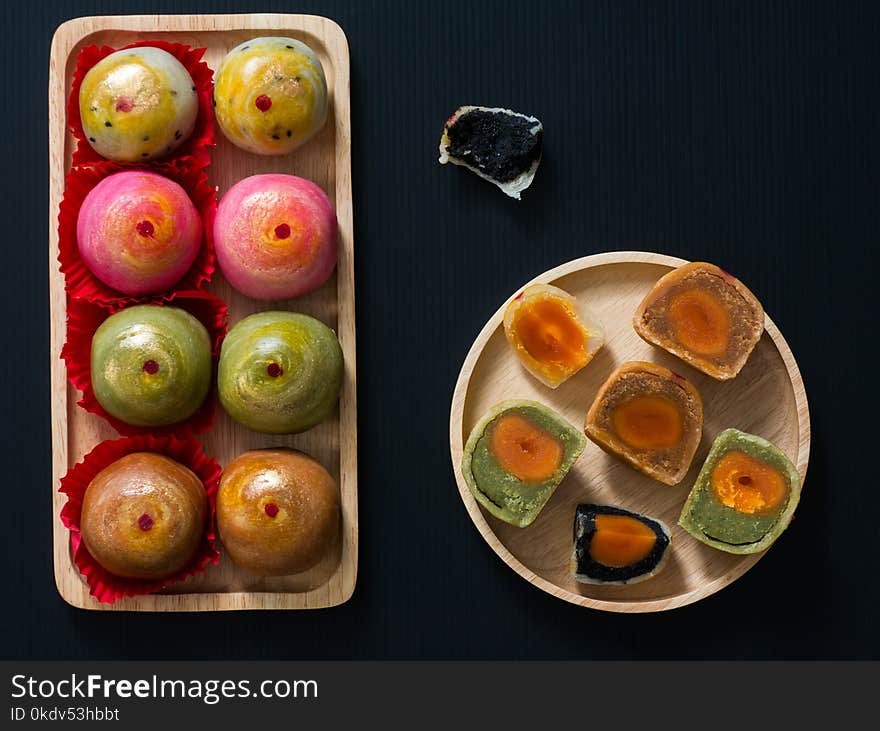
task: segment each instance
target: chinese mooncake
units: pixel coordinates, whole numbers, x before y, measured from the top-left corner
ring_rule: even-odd
[[[671,353],[695,368],[718,380],[729,380],[739,373],[761,336],[764,326],[764,311],[759,301],[742,282],[713,264],[695,261],[671,271],[659,280],[638,307],[633,318],[633,326],[642,339]]]
[[[800,498],[800,477],[795,467],[781,450],[763,438],[734,429],[726,429],[716,438],[681,513],[679,524],[693,536],[705,544],[734,555],[756,553],[769,547],[789,524]]]
[[[526,369],[540,381],[551,388],[555,388],[586,366],[604,343],[604,329],[601,323],[587,312],[571,294],[553,285],[537,284],[525,288],[508,304],[504,319],[504,331],[509,343]]]
[[[581,583],[592,584],[630,584],[642,582],[656,575],[663,567],[668,556],[668,548],[671,541],[669,528],[663,522],[616,507],[588,504],[577,505],[574,526],[574,544],[572,558],[572,570],[576,580]]]
[[[205,533],[208,516],[208,503],[203,484],[190,469],[166,456],[149,452],[127,454],[101,470],[90,483],[83,498],[81,525],[82,538],[90,554],[104,569],[117,576],[139,579],[160,579],[173,575],[185,567],[194,556]]]
[[[250,152],[263,155],[278,155],[290,153],[309,141],[324,126],[328,112],[328,89],[322,65],[314,50],[300,41],[285,37],[260,37],[240,44],[229,52],[219,65],[215,79],[214,98],[216,119],[225,136],[235,145]]]
[[[218,529],[226,551],[237,565],[260,575],[282,575],[302,572],[312,568],[327,555],[338,533],[340,505],[336,482],[323,466],[306,454],[290,449],[279,448],[251,451],[238,456],[227,465],[222,474],[217,499]]]
[[[688,470],[701,437],[703,416],[701,398],[695,387],[684,378],[661,366],[647,362],[631,361],[623,364],[614,371],[600,388],[586,417],[585,430],[587,436],[604,450],[619,457],[644,474],[668,485],[674,485],[681,481]]]
[[[116,51],[95,64],[86,74],[81,85],[78,100],[83,129],[91,146],[103,157],[117,161],[146,161],[169,154],[182,145],[192,133],[198,116],[198,98],[197,89],[188,71],[173,55],[159,48],[144,46]]]
[[[462,473],[469,488],[479,504],[494,516],[512,525],[524,528],[533,522],[582,452],[586,444],[585,438],[561,416],[540,403],[524,400],[508,400],[494,405],[474,426],[466,443],[462,463]]]

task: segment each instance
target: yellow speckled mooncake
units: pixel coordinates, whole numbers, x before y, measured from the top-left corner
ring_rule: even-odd
[[[225,136],[238,147],[257,154],[280,155],[293,151],[313,137],[325,123],[328,109],[327,86],[322,65],[316,54],[305,44],[294,39],[281,37],[262,37],[245,42],[231,50],[221,62],[215,81],[214,99],[216,119]]]

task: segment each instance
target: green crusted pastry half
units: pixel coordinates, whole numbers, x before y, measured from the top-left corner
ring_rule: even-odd
[[[583,434],[553,410],[537,402],[528,400],[506,400],[495,405],[481,417],[472,430],[465,446],[461,467],[466,483],[479,504],[494,516],[514,526],[525,527],[533,522],[584,449],[587,442]]]
[[[683,507],[678,524],[698,540],[714,548],[733,554],[753,554],[767,549],[789,525],[800,499],[801,483],[797,469],[780,449],[766,439],[731,428],[722,432],[717,436]]]

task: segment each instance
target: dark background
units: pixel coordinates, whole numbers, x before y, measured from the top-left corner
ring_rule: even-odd
[[[877,341],[871,302],[879,232],[877,162],[880,12],[876,4],[853,2],[431,2],[92,2],[2,3],[4,124],[2,227],[3,321],[9,337],[3,360],[2,515],[5,546],[1,656],[11,659],[147,658],[304,659],[365,658],[776,658],[877,658],[880,654],[878,558],[880,494],[876,479],[875,380],[858,360],[866,342]],[[51,562],[47,210],[47,84],[50,37],[60,21],[83,14],[306,11],[338,20],[349,38],[351,56],[358,341],[360,570],[354,598],[336,609],[302,612],[131,615],[88,612],[67,607],[55,591]],[[785,537],[743,579],[693,606],[654,615],[622,616],[577,608],[536,590],[503,565],[471,525],[456,489],[448,453],[447,421],[451,393],[463,357],[483,323],[516,287],[547,268],[586,254],[615,249],[646,249],[715,262],[745,279],[785,334],[801,366],[810,400],[813,435],[811,460],[801,507]],[[545,156],[532,187],[518,203],[466,171],[438,166],[435,151],[445,117],[462,103],[505,106],[538,116],[545,124]]]

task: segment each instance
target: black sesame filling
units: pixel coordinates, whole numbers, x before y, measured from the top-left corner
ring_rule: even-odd
[[[449,155],[478,170],[485,175],[501,183],[509,182],[530,169],[541,154],[542,140],[542,131],[531,132],[538,123],[522,117],[500,112],[473,110],[461,115],[447,130],[449,140],[448,151]]]

